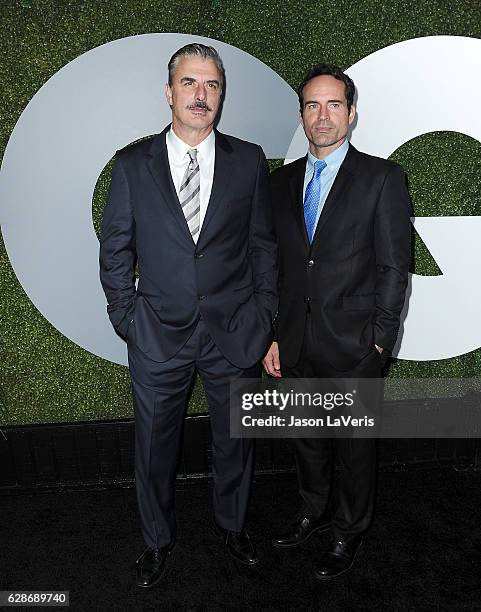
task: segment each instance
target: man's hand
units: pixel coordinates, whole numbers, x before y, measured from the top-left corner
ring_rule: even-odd
[[[273,342],[270,348],[262,361],[265,370],[270,376],[277,377],[282,377],[280,366],[279,351],[277,342]]]
[[[379,346],[375,344],[375,348],[377,349],[380,354],[382,354],[382,353],[384,349],[384,348]]]

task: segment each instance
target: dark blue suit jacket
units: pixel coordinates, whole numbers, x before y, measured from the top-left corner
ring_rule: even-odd
[[[277,254],[268,184],[268,171],[263,151],[259,146],[216,132],[214,177],[211,195],[197,245],[193,241],[183,214],[170,173],[165,137],[169,126],[162,133],[117,152],[108,199],[104,214],[100,252],[100,277],[107,299],[109,316],[116,331],[155,361],[165,361],[175,355],[190,336],[201,315],[218,348],[229,361],[240,368],[250,367],[262,358],[272,338],[272,323],[277,307]],[[134,272],[138,263],[139,281],[136,289]]]

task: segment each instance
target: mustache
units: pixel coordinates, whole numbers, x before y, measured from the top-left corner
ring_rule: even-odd
[[[190,110],[200,109],[204,109],[208,111],[212,111],[212,108],[208,106],[206,102],[202,100],[198,100],[193,104],[186,107]]]

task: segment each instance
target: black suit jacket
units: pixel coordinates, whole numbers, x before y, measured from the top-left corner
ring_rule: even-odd
[[[282,365],[294,366],[300,356],[307,309],[310,308],[321,352],[333,367],[341,371],[351,370],[376,344],[391,352],[398,333],[410,265],[411,207],[403,170],[398,164],[360,153],[351,144],[324,205],[311,246],[308,241],[303,214],[303,187],[306,164],[306,156],[278,169],[271,175],[276,225],[280,256],[280,297],[277,330]]]
[[[169,126],[160,134],[117,152],[108,199],[104,214],[100,251],[100,276],[108,303],[107,309],[112,323],[119,335],[133,342],[153,360],[164,361],[176,354],[190,336],[201,315],[216,345],[227,359],[239,368],[248,368],[262,357],[271,339],[273,318],[277,307],[277,255],[265,157],[259,146],[216,132],[213,186],[204,222],[196,245],[192,239],[171,178],[165,138]],[[138,261],[139,281],[136,289],[134,271]]]

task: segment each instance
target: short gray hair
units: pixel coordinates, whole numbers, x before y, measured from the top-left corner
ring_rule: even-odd
[[[225,81],[225,70],[220,56],[215,48],[198,43],[190,43],[181,48],[174,53],[168,63],[168,70],[169,86],[171,86],[172,88],[174,75],[178,64],[181,58],[187,56],[199,56],[206,60],[211,59],[215,64],[219,71],[221,79],[221,88],[223,88]]]

